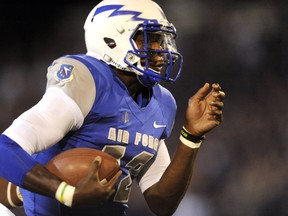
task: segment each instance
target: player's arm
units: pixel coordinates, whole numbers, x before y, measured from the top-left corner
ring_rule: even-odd
[[[69,97],[59,88],[49,88],[40,101],[33,107],[25,112],[16,119],[15,119],[10,127],[6,129],[0,137],[0,150],[1,154],[0,161],[0,175],[14,184],[40,194],[51,196],[55,195],[58,186],[62,180],[55,176],[35,161],[31,154],[45,149],[57,142],[69,131],[80,126],[83,119],[83,115],[75,102]]]
[[[183,134],[173,159],[158,182],[147,189],[144,193],[145,198],[151,210],[158,215],[171,215],[174,213],[183,197],[190,183],[193,172],[193,168],[197,153],[201,143],[201,138],[208,132],[221,123],[222,117],[223,100],[225,95],[218,84],[212,84],[212,91],[209,90],[209,85],[205,84],[189,101],[186,113],[186,121],[184,125],[185,131]]]
[[[84,119],[94,102],[96,92],[94,81],[88,69],[82,64],[72,59],[60,59],[52,64],[48,71],[47,78],[48,78],[47,89],[42,99],[33,107],[18,117],[12,124],[0,137],[0,176],[1,176],[14,184],[36,193],[51,197],[55,197],[65,204],[67,199],[70,205],[79,205],[95,203],[100,200],[106,199],[111,192],[116,181],[119,176],[119,173],[105,185],[101,184],[98,178],[98,173],[101,160],[97,159],[91,169],[90,175],[77,187],[68,186],[60,179],[34,160],[30,155],[48,148],[56,143],[60,140],[71,130],[76,130],[81,126]],[[67,65],[74,69],[69,78],[65,76],[62,80],[57,75],[62,72]],[[78,69],[82,71],[76,75]]]
[[[90,173],[87,177],[81,184],[75,187],[65,184],[60,178],[49,172],[46,168],[39,164],[34,159],[30,154],[34,152],[43,150],[59,140],[69,131],[76,127],[80,121],[75,117],[83,114],[78,115],[74,113],[78,106],[73,100],[56,87],[47,91],[39,103],[16,119],[13,123],[0,137],[0,150],[1,154],[0,161],[0,175],[14,184],[24,188],[30,191],[57,199],[64,204],[68,206],[80,206],[94,204],[105,201],[114,189],[113,187],[117,180],[120,174],[118,174],[107,183],[103,185],[100,181],[98,175],[101,160],[95,160]]]

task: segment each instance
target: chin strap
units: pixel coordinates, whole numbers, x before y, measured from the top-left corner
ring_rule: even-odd
[[[158,82],[155,82],[151,81],[151,80],[148,76],[144,74],[144,75],[141,76],[137,75],[137,78],[141,85],[143,85],[145,87],[152,87],[158,84]]]

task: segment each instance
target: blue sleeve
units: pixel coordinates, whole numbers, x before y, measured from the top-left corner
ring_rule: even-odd
[[[11,182],[16,185],[20,186],[20,188],[23,184],[24,178],[27,172],[31,170],[37,163],[34,159],[15,142],[8,137],[2,134],[1,136],[0,134],[0,176]]]

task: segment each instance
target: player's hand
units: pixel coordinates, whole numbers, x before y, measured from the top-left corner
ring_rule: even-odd
[[[225,94],[221,89],[220,84],[212,84],[212,89],[210,89],[210,85],[207,83],[201,88],[200,88],[196,94],[190,98],[186,112],[186,121],[184,125],[188,132],[195,136],[202,136],[211,130],[218,125],[223,121],[223,117],[222,110],[224,105],[223,101]]]
[[[100,205],[106,202],[109,198],[115,191],[115,187],[114,186],[118,179],[122,173],[122,171],[118,171],[111,179],[110,181],[106,182],[101,182],[99,175],[100,166],[103,159],[99,156],[97,156],[94,161],[89,172],[89,173],[86,178],[85,178],[77,184],[74,195],[73,199],[73,203],[72,206],[83,206]]]

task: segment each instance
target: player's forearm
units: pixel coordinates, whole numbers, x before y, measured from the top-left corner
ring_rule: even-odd
[[[59,178],[55,176],[46,169],[39,164],[26,152],[15,142],[11,139],[4,135],[0,135],[0,151],[1,155],[0,160],[0,176],[11,182],[16,185],[20,186],[37,193],[40,193],[47,196],[54,196],[58,186],[61,182]]]
[[[51,197],[55,197],[55,194],[62,180],[53,174],[49,172],[46,168],[39,164],[38,164],[32,168],[26,175],[24,179],[23,186],[26,189],[33,192],[47,196]]]
[[[11,182],[16,185],[21,186],[22,186],[23,182],[23,180],[27,172],[33,168],[37,163],[30,155],[21,148],[18,144],[8,137],[4,135],[0,135],[0,155],[1,153],[0,162],[0,176]]]
[[[193,172],[194,163],[197,153],[198,149],[193,149],[186,146],[180,143],[173,159],[158,183],[157,183],[147,190],[144,194],[147,202],[150,208],[155,214],[160,215],[171,215],[176,210],[186,191],[190,183]]]

